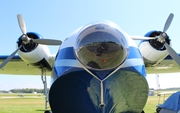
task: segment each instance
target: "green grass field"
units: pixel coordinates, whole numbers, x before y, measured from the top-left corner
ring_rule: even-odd
[[[17,96],[20,94],[6,94],[0,93],[0,113],[44,113],[44,98],[43,94],[24,94],[24,97]],[[145,113],[155,113],[156,107],[156,106],[158,103],[159,98],[156,94],[155,96],[149,96],[147,103],[144,109]],[[160,103],[163,103],[163,99],[161,96],[160,101]],[[169,96],[171,95],[166,95],[166,99]]]
[[[20,94],[0,94],[0,113],[43,113],[44,111],[44,98],[43,94],[24,94],[24,97],[17,96]]]

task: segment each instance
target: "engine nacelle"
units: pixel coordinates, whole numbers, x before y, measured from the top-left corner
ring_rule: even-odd
[[[32,43],[24,44],[23,43],[21,39],[19,37],[19,40],[17,42],[17,46],[18,48],[21,44],[22,46],[18,52],[18,54],[22,60],[26,62],[28,64],[39,67],[40,68],[42,68],[43,67],[48,69],[49,70],[53,69],[52,68],[53,61],[52,63],[52,59],[51,61],[52,57],[54,58],[54,56],[52,56],[47,46],[45,45],[38,44],[33,42]],[[27,37],[35,39],[40,39],[42,38],[39,34],[31,32],[26,34],[29,36]]]
[[[148,66],[153,66],[160,63],[168,54],[168,53],[163,43],[159,42],[158,39],[153,39],[151,40],[145,40],[141,41],[139,45],[139,49],[143,57],[145,65]],[[159,31],[151,31],[149,32],[144,36],[149,37],[154,37],[158,36],[163,32]],[[167,43],[168,44],[170,45],[170,40],[168,34],[167,37],[165,40]]]

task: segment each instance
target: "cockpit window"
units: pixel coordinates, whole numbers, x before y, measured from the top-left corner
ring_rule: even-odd
[[[88,68],[98,70],[105,70],[114,68],[121,64],[125,59],[127,55],[127,48],[126,39],[118,30],[111,27],[111,26],[98,25],[96,26],[91,26],[80,33],[80,34],[77,41],[76,50],[75,48],[76,55],[80,62],[86,66]]]

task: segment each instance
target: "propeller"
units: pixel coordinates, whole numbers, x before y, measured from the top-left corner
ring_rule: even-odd
[[[4,67],[14,56],[20,49],[22,46],[27,44],[35,42],[33,43],[36,43],[46,45],[61,45],[62,43],[62,41],[61,40],[47,39],[35,39],[29,38],[27,34],[26,33],[26,26],[23,18],[21,14],[18,14],[17,17],[19,25],[20,28],[23,34],[22,33],[21,39],[23,43],[6,59],[4,61],[0,66],[0,69]]]
[[[24,35],[26,34],[26,26],[23,18],[21,14],[19,14],[17,15],[19,26],[21,30]]]
[[[24,20],[25,19],[23,19],[21,14],[19,14],[17,15],[19,26],[23,34],[21,38],[21,41],[22,39],[25,44],[30,43],[30,41],[40,44],[47,45],[61,45],[62,41],[61,40],[47,39],[32,39],[27,36],[26,31],[26,26]]]
[[[159,42],[164,43],[166,43],[165,38],[166,40],[167,36],[166,32],[168,29],[173,19],[174,15],[175,14],[171,13],[170,14],[167,19],[164,26],[163,31],[159,36],[155,37],[156,38],[157,38]]]
[[[165,25],[164,26],[163,32],[161,33],[159,38],[161,42],[162,41],[163,42],[165,47],[166,47],[166,49],[170,55],[175,61],[180,67],[180,58],[178,54],[177,54],[173,48],[170,47],[172,46],[169,46],[165,40],[167,37],[166,33],[165,33],[168,29],[173,19],[174,15],[175,14],[171,13],[170,14],[167,20],[166,21]]]
[[[134,40],[145,40],[156,39],[154,37],[150,37],[138,36],[129,36]]]
[[[180,67],[180,57],[179,56],[172,47],[167,44],[166,40],[167,36],[166,32],[168,29],[173,19],[174,15],[175,14],[171,13],[170,14],[167,19],[164,26],[163,31],[159,36],[154,37],[150,37],[136,36],[130,36],[132,39],[137,40],[144,40],[157,39],[157,41],[158,41],[163,44],[165,44],[163,45],[167,48],[166,49],[170,55]]]
[[[175,14],[171,13],[170,14],[167,20],[166,21],[166,22],[164,26],[163,32],[166,32],[168,29],[173,19],[174,15]]]
[[[178,54],[173,50],[175,49],[173,49],[166,43],[164,44],[171,57],[175,60],[178,65],[180,66],[180,58]]]
[[[8,58],[4,60],[2,64],[0,65],[0,69],[4,67],[14,56],[20,49],[22,46],[22,45],[18,47]]]

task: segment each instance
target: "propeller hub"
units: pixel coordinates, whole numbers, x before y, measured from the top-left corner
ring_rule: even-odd
[[[30,43],[31,41],[31,39],[25,34],[23,34],[21,38],[21,40],[23,41],[23,45],[24,43],[25,45]]]
[[[167,37],[167,34],[164,32],[163,33],[162,31],[161,36],[165,38]]]
[[[24,33],[21,38],[21,40],[26,41],[27,39],[27,37]]]
[[[162,43],[164,43],[166,41],[167,35],[165,32],[162,32],[158,37],[158,39],[157,40]]]

